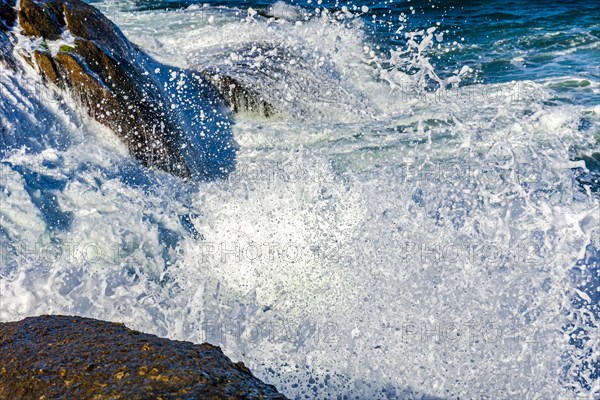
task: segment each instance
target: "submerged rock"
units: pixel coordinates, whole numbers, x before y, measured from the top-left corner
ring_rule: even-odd
[[[163,65],[152,59],[128,41],[118,28],[97,9],[79,0],[21,0],[18,15],[19,27],[24,34],[38,40],[40,44],[28,61],[36,67],[47,82],[71,93],[93,118],[112,129],[128,147],[131,154],[148,166],[153,166],[180,176],[207,179],[227,175],[234,167],[236,149],[225,104],[216,89],[198,73]]]
[[[265,117],[281,117],[285,119],[293,119],[299,122],[321,120],[359,121],[364,116],[377,115],[377,107],[346,78],[337,69],[334,62],[319,56],[315,49],[283,43],[266,42],[242,43],[233,47],[227,47],[227,51],[213,51],[210,61],[204,61],[203,72],[220,91],[234,112],[238,112]]]
[[[174,341],[131,330],[120,324],[80,317],[58,316],[39,316],[16,322],[0,323],[0,399],[157,399],[285,399],[275,388],[260,381],[241,363],[232,363],[219,348],[206,343],[198,345],[188,342]]]
[[[268,118],[278,114],[275,108],[256,91],[249,88],[231,76],[221,74],[211,69],[203,70],[203,75],[208,78],[213,85],[217,88],[234,113],[245,113]]]

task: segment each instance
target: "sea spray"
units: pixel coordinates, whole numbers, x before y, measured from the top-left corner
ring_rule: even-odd
[[[81,121],[50,111],[78,128],[28,134],[43,143],[38,152],[18,151],[3,157],[2,226],[2,320],[44,313],[67,313],[126,322],[130,327],[173,338],[218,344],[230,358],[243,360],[255,372],[290,397],[419,398],[422,394],[444,398],[541,398],[594,396],[596,376],[593,356],[597,351],[597,303],[598,194],[574,178],[585,172],[576,153],[598,151],[599,114],[595,107],[557,102],[555,92],[543,82],[528,80],[462,86],[451,77],[465,77],[461,66],[444,75],[426,66],[432,48],[420,45],[437,39],[438,30],[413,36],[414,43],[393,53],[379,52],[367,38],[361,21],[315,16],[299,25],[254,15],[250,22],[246,9],[195,6],[191,9],[143,11],[122,22],[126,35],[147,50],[182,67],[203,69],[225,47],[222,56],[231,58],[231,48],[250,48],[256,43],[275,43],[292,52],[297,47],[305,67],[298,69],[285,93],[291,114],[275,120],[239,119],[233,129],[240,148],[236,169],[227,179],[201,184],[184,183],[169,175],[144,169],[104,138],[111,135],[89,121]],[[350,100],[300,84],[305,75],[320,73],[324,67],[351,96]],[[71,217],[62,230],[41,215],[49,206]],[[6,87],[33,94],[32,81],[15,76]],[[345,102],[339,109],[312,106],[316,100],[335,106],[337,100]],[[346,106],[359,98],[365,114]],[[60,147],[49,140],[57,137],[71,139]],[[85,146],[77,141],[79,131],[88,134]],[[62,183],[49,186],[47,177]],[[294,115],[294,103],[303,111]]]

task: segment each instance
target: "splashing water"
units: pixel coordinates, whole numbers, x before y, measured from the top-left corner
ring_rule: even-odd
[[[216,68],[252,85],[283,112],[278,118],[239,117],[233,131],[240,147],[236,171],[223,181],[191,183],[140,166],[110,132],[79,113],[76,104],[60,93],[47,93],[35,77],[4,73],[0,78],[3,145],[0,238],[3,253],[0,268],[1,320],[11,320],[44,313],[75,314],[123,322],[132,328],[178,339],[217,344],[233,359],[242,360],[259,376],[292,398],[528,398],[593,398],[598,391],[598,265],[600,257],[600,197],[594,184],[580,184],[577,178],[590,173],[589,165],[576,156],[599,152],[600,114],[598,107],[557,102],[551,83],[525,80],[511,82],[459,84],[473,72],[467,67],[439,74],[430,60],[443,36],[437,27],[404,33],[406,45],[385,53],[368,39],[360,11],[319,9],[318,13],[279,2],[264,10],[192,5],[184,9],[111,12],[112,3],[97,5],[120,25],[130,39],[162,62],[193,69]]]

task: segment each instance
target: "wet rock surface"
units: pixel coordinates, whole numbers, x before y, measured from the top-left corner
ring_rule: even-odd
[[[278,114],[277,110],[256,91],[250,89],[233,77],[219,73],[211,69],[203,70],[203,76],[207,77],[210,81],[219,91],[234,113],[245,113],[267,118],[272,117]]]
[[[232,363],[219,348],[206,343],[198,345],[188,342],[174,341],[131,330],[120,324],[80,317],[60,316],[41,316],[28,318],[18,322],[0,323],[0,399],[202,399],[286,399],[272,386],[261,382],[241,363]]]
[[[215,87],[198,73],[160,64],[130,43],[116,26],[95,8],[79,0],[21,0],[18,15],[19,27],[24,34],[40,42],[28,61],[34,65],[48,83],[67,91],[82,104],[90,116],[111,129],[127,146],[131,154],[148,166],[152,166],[180,176],[202,179],[210,179],[227,175],[234,167],[236,149],[225,104]]]

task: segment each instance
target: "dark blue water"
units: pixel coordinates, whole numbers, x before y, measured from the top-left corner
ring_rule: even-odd
[[[531,0],[513,1],[484,1],[480,0],[460,1],[397,0],[375,1],[323,1],[319,4],[314,0],[287,0],[286,3],[303,7],[310,12],[318,8],[326,8],[332,12],[344,7],[353,12],[360,13],[371,41],[379,51],[385,53],[392,49],[400,48],[407,42],[403,33],[437,26],[437,32],[444,32],[444,39],[439,49],[434,50],[432,63],[440,76],[449,75],[457,68],[467,64],[476,72],[462,84],[474,82],[499,83],[521,80],[557,80],[551,84],[561,102],[590,105],[598,105],[598,97],[592,90],[593,83],[600,81],[600,2],[584,1],[564,1],[551,3]],[[276,1],[270,0],[248,1],[228,1],[165,0],[161,1],[134,1],[137,10],[182,8],[197,3],[266,11]],[[369,8],[364,14],[361,10],[363,5]]]

